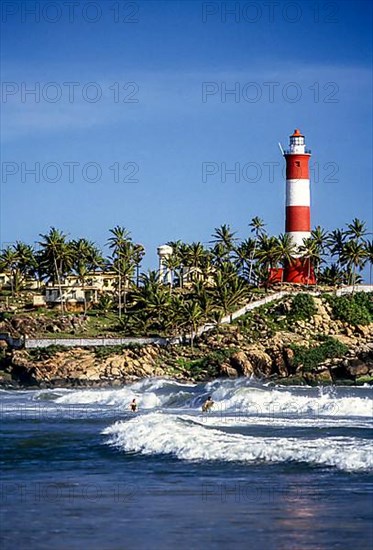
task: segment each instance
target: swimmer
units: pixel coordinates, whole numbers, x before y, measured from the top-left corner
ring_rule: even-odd
[[[213,405],[214,405],[214,401],[212,400],[211,396],[209,396],[202,406],[202,412],[209,412]]]

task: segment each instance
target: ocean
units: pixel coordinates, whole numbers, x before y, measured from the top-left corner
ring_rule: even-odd
[[[288,550],[371,549],[373,517],[372,489],[373,473],[373,395],[370,387],[335,387],[321,388],[272,386],[242,378],[235,380],[218,380],[204,384],[184,384],[164,379],[148,379],[116,389],[49,389],[0,391],[2,424],[1,489],[1,549],[54,550],[191,549],[263,549]],[[203,414],[200,407],[209,394],[215,402],[212,412]],[[139,411],[132,414],[128,405],[133,398],[138,399]]]

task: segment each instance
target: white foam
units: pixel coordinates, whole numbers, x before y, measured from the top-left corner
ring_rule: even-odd
[[[223,381],[219,380],[200,386],[179,383],[168,379],[158,378],[147,379],[116,389],[89,389],[69,390],[62,395],[57,395],[55,402],[61,404],[104,405],[121,409],[128,407],[129,402],[135,397],[141,409],[172,408],[200,410],[201,404],[209,393],[215,402],[215,410],[223,415],[232,413],[251,417],[276,418],[309,418],[316,421],[320,418],[356,418],[361,417],[373,419],[373,401],[371,397],[365,396],[349,395],[342,391],[331,388],[326,389],[306,388],[281,388],[264,386],[244,378],[234,381]],[[38,394],[38,399],[43,399],[42,394]],[[365,394],[372,392],[364,388]]]
[[[248,414],[277,416],[290,415],[294,416],[311,415],[315,417],[323,416],[342,417],[355,417],[359,416],[373,418],[373,401],[370,397],[339,396],[337,391],[333,389],[320,389],[317,394],[310,394],[311,390],[305,390],[304,396],[299,394],[301,390],[298,388],[291,391],[278,388],[262,387],[252,387],[241,384],[234,383],[232,384],[220,384],[215,388],[213,383],[210,388],[212,397],[217,403],[221,411],[240,411]]]
[[[57,398],[55,402],[62,404],[85,404],[113,406],[120,409],[127,408],[130,402],[133,398],[137,399],[141,409],[151,409],[160,407],[175,396],[182,393],[181,387],[186,390],[194,389],[195,385],[189,384],[183,384],[163,378],[150,378],[116,389],[87,389],[71,390],[66,394]]]
[[[170,454],[180,459],[193,460],[243,461],[248,463],[265,462],[271,463],[293,461],[318,465],[333,466],[341,470],[351,471],[368,470],[373,468],[373,446],[369,441],[345,437],[334,437],[311,439],[290,438],[256,437],[227,433],[214,429],[204,427],[177,417],[161,413],[148,413],[124,422],[117,422],[104,430],[104,434],[109,436],[108,444],[125,451],[138,452],[146,455],[157,454]]]

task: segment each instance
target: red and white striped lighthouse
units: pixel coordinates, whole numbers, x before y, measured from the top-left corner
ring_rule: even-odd
[[[290,235],[297,249],[302,245],[305,239],[311,237],[310,202],[310,193],[309,162],[311,155],[311,151],[306,149],[304,136],[300,133],[299,129],[295,129],[294,133],[290,137],[290,145],[288,150],[283,152],[286,162],[286,213],[285,232]],[[314,274],[307,261],[302,261],[297,251],[293,262],[285,268],[284,279],[287,282],[306,284],[315,284]]]

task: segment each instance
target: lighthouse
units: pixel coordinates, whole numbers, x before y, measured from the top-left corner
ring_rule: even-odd
[[[290,138],[289,149],[283,152],[286,163],[286,201],[285,224],[285,231],[291,238],[296,248],[293,261],[286,267],[284,275],[284,280],[291,283],[310,284],[315,284],[315,279],[313,270],[308,261],[301,260],[299,249],[302,245],[305,239],[311,237],[310,200],[309,162],[311,155],[311,151],[306,148],[304,135],[296,128]]]

